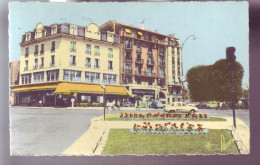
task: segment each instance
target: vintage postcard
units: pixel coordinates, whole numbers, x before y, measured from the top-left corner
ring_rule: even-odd
[[[249,82],[249,45],[248,2],[242,2],[91,2],[71,3],[9,2],[9,40],[10,62],[9,66],[10,84],[10,156],[57,156],[80,155],[89,156],[98,155],[102,156],[121,155],[205,155],[250,154],[250,129],[248,96]]]

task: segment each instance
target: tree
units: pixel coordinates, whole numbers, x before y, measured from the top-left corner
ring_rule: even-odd
[[[212,100],[221,101],[230,101],[231,99],[231,78],[230,73],[228,70],[228,65],[225,59],[222,59],[218,61],[213,65],[203,66],[197,66],[190,69],[187,74],[188,87],[190,91],[190,96],[193,101],[208,101]],[[236,69],[234,72],[234,77],[235,101],[236,101],[241,97],[242,93],[242,79],[244,70],[240,63],[236,62]]]

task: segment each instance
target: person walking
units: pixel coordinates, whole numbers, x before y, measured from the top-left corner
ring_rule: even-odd
[[[136,110],[138,110],[139,109],[140,111],[140,104],[138,100],[137,103]]]
[[[117,104],[117,110],[120,110],[120,101],[118,99]]]

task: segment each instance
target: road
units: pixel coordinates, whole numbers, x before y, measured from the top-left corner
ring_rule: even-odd
[[[11,155],[59,155],[89,129],[90,123],[91,118],[103,115],[103,110],[91,110],[69,109],[57,109],[35,108],[29,108],[12,107],[10,110],[10,146]],[[232,116],[232,110],[199,110],[199,113],[207,113],[208,115],[221,116]],[[249,110],[237,110],[237,117],[242,120],[249,126]],[[152,112],[148,110],[139,110],[137,111],[108,111],[105,113],[110,114],[124,112]],[[161,110],[151,111],[154,112],[162,112]]]

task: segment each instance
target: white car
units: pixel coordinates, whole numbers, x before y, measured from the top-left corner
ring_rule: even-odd
[[[198,112],[198,108],[194,106],[190,106],[183,102],[175,102],[170,105],[165,105],[164,110],[165,111],[171,113],[179,112],[192,113]]]

